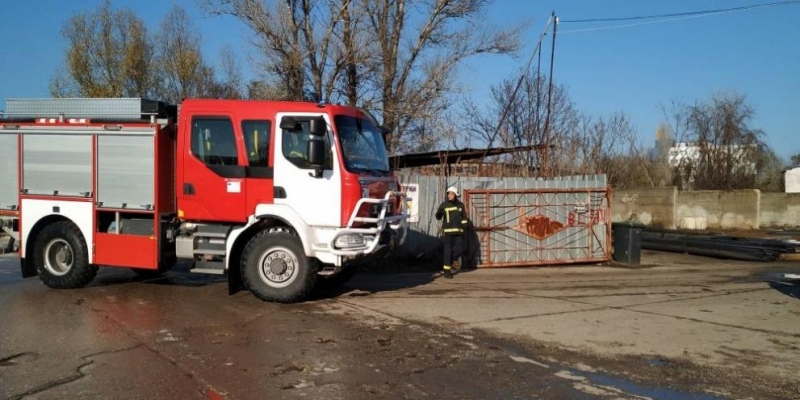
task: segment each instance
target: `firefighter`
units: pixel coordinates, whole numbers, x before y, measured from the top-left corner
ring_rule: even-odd
[[[464,250],[464,233],[467,226],[468,222],[463,203],[458,199],[458,191],[453,185],[447,189],[447,200],[442,203],[436,212],[435,216],[437,220],[443,220],[442,224],[444,245],[443,258],[443,270],[445,278],[450,279],[453,277],[453,268],[457,269],[460,265],[460,259]]]

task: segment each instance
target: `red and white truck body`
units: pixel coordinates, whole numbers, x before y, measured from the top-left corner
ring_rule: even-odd
[[[182,260],[193,272],[227,274],[233,291],[243,284],[264,300],[295,301],[305,298],[317,281],[333,280],[349,273],[348,267],[380,256],[404,240],[408,217],[396,177],[391,174],[381,129],[360,108],[299,102],[191,99],[176,107],[152,100],[126,99],[8,99],[6,113],[0,121],[0,225],[14,237],[22,262],[23,276],[38,275],[50,287],[76,287],[89,283],[100,266],[133,268],[137,271],[162,272]]]

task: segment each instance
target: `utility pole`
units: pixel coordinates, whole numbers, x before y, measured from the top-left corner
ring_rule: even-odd
[[[554,10],[551,15],[551,18],[553,22],[553,30],[552,45],[550,61],[549,84],[548,90],[547,109],[544,134],[544,144],[542,162],[542,167],[545,177],[549,176],[548,154],[550,147],[550,130],[551,124],[552,102],[553,80],[554,59],[558,18]]]

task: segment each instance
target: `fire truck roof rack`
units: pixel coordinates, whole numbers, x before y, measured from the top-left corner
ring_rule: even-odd
[[[177,108],[164,102],[139,98],[7,98],[5,118],[9,119],[32,118],[79,118],[115,120],[150,120],[154,118],[167,118],[176,116]]]

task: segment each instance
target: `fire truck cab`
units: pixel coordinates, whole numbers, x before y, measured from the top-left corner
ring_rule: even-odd
[[[390,171],[382,130],[365,110],[345,106],[299,102],[187,99],[177,107],[154,100],[125,99],[8,99],[5,117],[0,118],[0,224],[13,238],[20,255],[23,277],[38,275],[47,286],[55,288],[78,288],[91,282],[100,266],[131,268],[141,273],[161,273],[180,263],[196,273],[227,274],[231,293],[243,286],[265,301],[291,302],[304,300],[316,285],[342,282],[352,275],[352,266],[383,256],[406,238],[408,214],[397,181]]]

